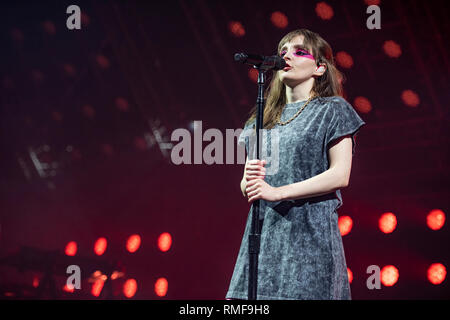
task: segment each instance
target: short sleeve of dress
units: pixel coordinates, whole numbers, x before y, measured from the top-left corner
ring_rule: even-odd
[[[329,122],[326,135],[326,145],[328,149],[332,142],[339,138],[347,135],[351,135],[352,141],[352,156],[355,152],[356,142],[356,135],[361,127],[366,124],[360,117],[354,109],[344,98],[340,97],[335,97],[331,102],[330,111],[331,117],[329,118]]]
[[[255,120],[250,121],[252,122],[246,124],[243,129],[238,139],[238,145],[245,145],[245,149],[247,154],[249,154],[249,139],[252,134],[254,134],[255,122]]]

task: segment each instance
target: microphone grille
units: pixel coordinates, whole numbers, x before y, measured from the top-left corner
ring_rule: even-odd
[[[234,56],[234,60],[238,62],[245,62],[247,60],[248,56],[246,54],[242,53],[236,53]]]

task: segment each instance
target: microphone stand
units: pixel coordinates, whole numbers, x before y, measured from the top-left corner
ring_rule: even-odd
[[[234,55],[234,60],[242,63],[246,63],[251,65],[258,70],[258,78],[257,82],[258,88],[256,118],[256,141],[257,159],[261,161],[260,132],[263,126],[263,119],[265,102],[264,95],[265,73],[269,69],[280,70],[286,66],[285,60],[276,55],[272,56],[265,56],[252,54],[238,53]],[[260,205],[260,199],[258,199],[253,202],[253,210],[248,242],[249,264],[248,300],[257,300],[257,287],[258,261],[260,249],[260,223],[259,219]]]
[[[260,199],[258,199],[253,202],[253,209],[251,225],[248,244],[249,255],[248,300],[257,300],[257,292],[258,258],[260,250],[260,240],[261,242],[259,213],[260,211]],[[258,90],[257,101],[256,124],[256,147],[257,159],[261,161],[260,135],[260,131],[263,126],[263,119],[265,103],[264,94],[265,75],[266,69],[260,66],[254,66],[258,71],[258,78],[257,82]]]

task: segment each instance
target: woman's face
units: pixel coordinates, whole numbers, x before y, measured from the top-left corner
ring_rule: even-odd
[[[285,43],[278,54],[286,61],[286,67],[278,72],[281,81],[287,86],[292,88],[310,79],[314,76],[320,76],[324,71],[325,73],[324,67],[320,68],[317,68],[315,58],[313,57],[310,49],[303,46],[303,34],[295,37],[289,42]]]

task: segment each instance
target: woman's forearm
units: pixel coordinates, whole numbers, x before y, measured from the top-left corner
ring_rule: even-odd
[[[294,200],[304,198],[308,198],[322,195],[330,193],[347,186],[347,183],[342,175],[335,169],[330,168],[322,173],[305,180],[295,183],[283,186],[277,188],[277,192],[279,195],[280,201]]]

